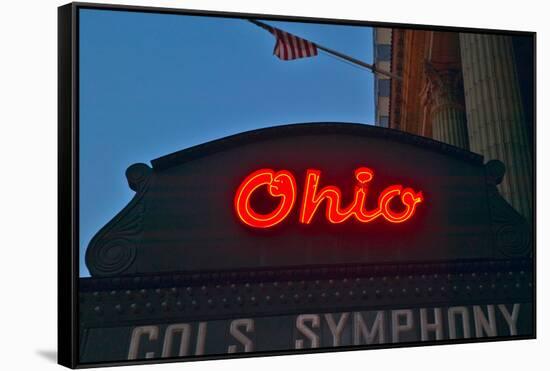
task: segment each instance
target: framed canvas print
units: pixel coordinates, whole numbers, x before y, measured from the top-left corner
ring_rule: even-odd
[[[535,338],[535,151],[535,33],[281,16],[74,3],[59,7],[59,362],[69,368],[131,364]]]

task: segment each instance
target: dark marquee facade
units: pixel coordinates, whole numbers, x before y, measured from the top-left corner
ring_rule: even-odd
[[[127,206],[96,234],[86,251],[86,264],[93,277],[79,280],[79,354],[81,363],[222,355],[240,353],[358,347],[484,338],[526,338],[534,334],[532,233],[530,224],[501,197],[497,188],[506,171],[504,164],[451,145],[391,129],[349,123],[314,123],[282,126],[248,132],[196,146],[152,161],[152,165],[134,164],[126,171],[129,187],[137,193]],[[265,169],[272,183],[261,183],[245,198],[252,217],[276,218],[274,210],[291,201],[275,225],[259,229],[243,223],[235,209],[235,193],[246,177],[259,169]],[[312,168],[318,173],[317,195],[341,192],[340,211],[328,197],[316,199],[318,204],[309,223],[302,223],[302,213],[308,201],[315,202],[315,196],[306,192]],[[407,219],[393,220],[383,212],[384,194],[395,193],[394,199],[386,201],[386,212],[403,216],[406,190],[421,197]],[[361,221],[360,212],[345,207],[365,194],[365,206],[375,217]],[[272,187],[282,171],[294,179],[296,188]],[[374,174],[362,183],[356,170],[366,168]],[[333,206],[335,215],[347,215],[335,223],[327,211]]]

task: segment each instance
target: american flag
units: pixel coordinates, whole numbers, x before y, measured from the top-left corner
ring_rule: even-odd
[[[276,42],[273,53],[275,55],[282,60],[292,60],[302,58],[315,56],[318,54],[316,45],[313,43],[276,28],[271,28],[270,32],[276,37]]]

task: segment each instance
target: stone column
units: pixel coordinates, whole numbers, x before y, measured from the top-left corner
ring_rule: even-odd
[[[460,69],[443,65],[436,68],[432,63],[426,61],[425,68],[426,84],[422,93],[423,102],[427,110],[432,127],[433,138],[439,141],[447,143],[465,149],[469,149],[468,136],[464,103],[462,81],[462,75]]]
[[[523,111],[511,37],[499,35],[465,34],[460,34],[460,44],[464,81],[464,91],[470,147],[471,151],[483,154],[486,160],[498,159],[506,165],[506,174],[499,188],[500,193],[513,207],[529,221],[532,222],[532,179],[531,148],[529,144],[527,128]]]

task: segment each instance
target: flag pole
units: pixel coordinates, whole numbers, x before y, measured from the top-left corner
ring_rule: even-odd
[[[311,42],[319,49],[334,56],[338,57],[359,66],[369,69],[374,73],[376,73],[392,78],[399,80],[402,80],[401,77],[390,72],[380,69],[374,65],[365,62],[332,49],[322,46],[317,43]],[[263,29],[267,30],[268,32],[272,32],[273,29],[274,28],[260,21],[252,19],[248,19],[248,21]]]

